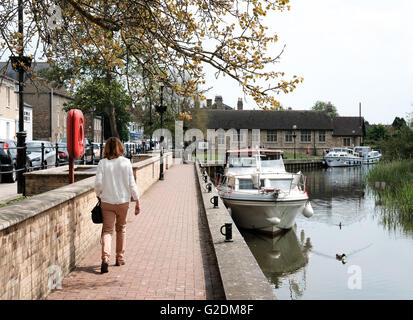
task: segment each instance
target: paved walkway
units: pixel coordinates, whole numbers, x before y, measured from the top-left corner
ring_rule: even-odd
[[[100,274],[100,262],[101,246],[97,245],[83,261],[62,281],[62,289],[52,292],[46,299],[126,299],[167,300],[224,299],[222,286],[210,238],[206,219],[200,210],[194,169],[193,165],[175,165],[165,172],[165,180],[156,182],[141,198],[141,212],[137,217],[132,214],[135,206],[131,205],[127,220],[125,266],[114,267],[114,259],[115,241],[112,245],[112,253],[108,274]]]
[[[4,183],[0,183],[0,204],[6,203],[10,201],[14,200],[18,198],[23,195],[17,193],[17,182],[13,183],[9,183],[3,182]]]

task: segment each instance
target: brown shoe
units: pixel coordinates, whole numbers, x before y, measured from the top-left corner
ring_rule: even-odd
[[[115,265],[118,266],[125,265],[125,260],[120,259],[116,259],[116,261]]]
[[[101,267],[101,274],[106,273],[108,273],[108,263],[106,262],[102,262]]]

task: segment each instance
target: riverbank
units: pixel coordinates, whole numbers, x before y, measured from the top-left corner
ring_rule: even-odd
[[[413,161],[397,161],[395,162],[386,162],[380,163],[370,170],[366,177],[368,183],[383,206],[388,214],[388,218],[395,218],[400,221],[413,220]],[[398,217],[394,217],[396,213]]]

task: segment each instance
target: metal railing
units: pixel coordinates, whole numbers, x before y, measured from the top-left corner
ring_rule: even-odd
[[[20,169],[13,168],[12,170],[6,171],[0,171],[0,175],[14,174],[20,171],[29,172],[36,170],[43,170],[52,167],[58,167],[64,165],[69,164],[69,157],[66,148],[56,143],[52,146],[46,146],[45,143],[41,143],[40,147],[28,147],[25,143],[25,147],[11,147],[9,146],[5,147],[0,145],[0,149],[17,150],[24,149],[26,156],[25,167]],[[103,144],[101,142],[99,156],[95,154],[93,146],[87,148],[83,157],[80,159],[75,160],[75,164],[85,164],[89,163],[94,164],[101,159],[103,150]],[[125,156],[131,160],[133,155],[144,153],[143,150],[139,150],[136,146],[127,144],[129,145],[125,145]],[[37,153],[40,155],[33,159],[27,158],[28,151],[31,152]],[[11,156],[11,164],[2,164],[7,166],[14,167],[15,162]],[[64,152],[67,156],[64,157],[59,154],[59,149],[62,153]],[[92,150],[92,153],[88,152],[88,148]],[[51,155],[48,154],[55,152],[56,153]],[[51,148],[53,151],[49,151]],[[16,157],[16,163],[17,161],[17,155]]]

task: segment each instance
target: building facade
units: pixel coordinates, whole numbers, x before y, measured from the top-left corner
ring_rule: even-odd
[[[9,139],[16,140],[16,132],[18,129],[18,119],[19,115],[18,96],[15,90],[16,82],[8,77],[0,76],[0,139]]]
[[[322,155],[323,151],[333,147],[352,147],[361,145],[365,134],[364,121],[363,117],[332,117],[328,112],[307,110],[270,111],[258,110],[243,110],[239,107],[238,110],[225,110],[205,109],[201,110],[205,125],[204,134],[207,139],[209,129],[209,142],[217,148],[247,147],[259,147],[280,149],[289,154],[295,153],[300,154]]]

